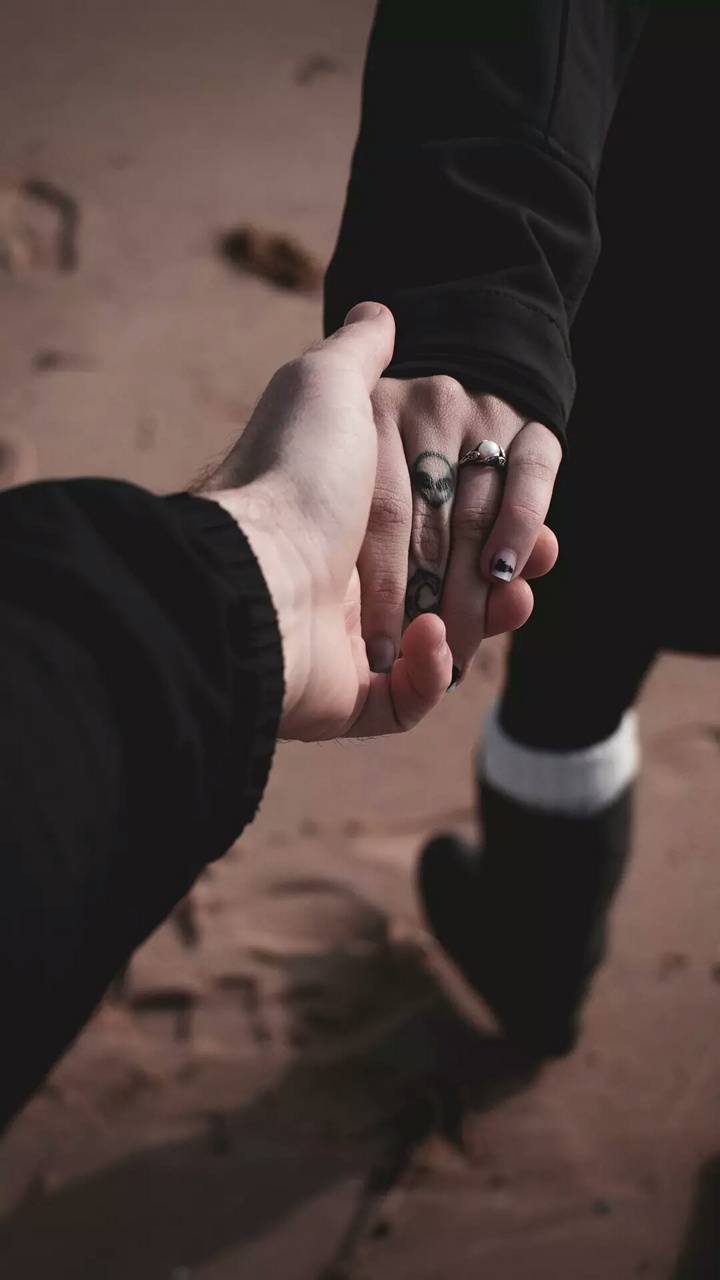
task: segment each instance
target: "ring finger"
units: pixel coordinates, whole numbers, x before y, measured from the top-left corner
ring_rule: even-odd
[[[467,670],[485,634],[485,617],[489,587],[480,574],[480,553],[492,529],[502,501],[504,470],[486,466],[466,465],[458,470],[458,480],[451,527],[451,550],[441,602],[441,615],[446,624],[448,644],[453,655],[454,665],[460,676]],[[496,431],[493,438],[506,450],[510,443]]]

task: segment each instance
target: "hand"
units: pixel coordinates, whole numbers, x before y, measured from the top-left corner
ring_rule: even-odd
[[[560,443],[547,427],[527,420],[499,397],[468,393],[454,379],[442,376],[404,380],[382,378],[373,396],[379,448],[378,472],[367,534],[359,559],[363,606],[362,627],[373,671],[386,670],[399,649],[404,624],[427,612],[436,610],[444,621],[455,667],[465,676],[482,639],[495,631],[495,582],[510,581],[517,589],[520,575],[533,576],[551,568],[558,548],[547,565],[549,531],[542,531],[561,457]],[[458,459],[483,439],[496,440],[509,454],[505,471],[467,466],[458,470]],[[533,599],[527,586],[524,598],[529,617]],[[532,560],[533,549],[541,535],[540,560]]]
[[[377,438],[370,395],[391,357],[395,330],[389,310],[368,302],[353,309],[340,331],[279,371],[271,381],[239,442],[206,484],[205,494],[222,504],[242,528],[257,555],[277,609],[283,641],[286,687],[281,736],[308,739],[391,733],[411,728],[438,703],[451,682],[452,661],[442,620],[433,613],[416,617],[404,633],[401,655],[386,674],[371,674],[361,633],[360,581],[355,565],[366,531],[377,467]],[[527,583],[519,579],[494,591],[488,608],[487,635],[522,625],[532,609],[532,593]],[[526,568],[528,577],[547,572],[554,562],[558,545],[549,530],[544,531]]]
[[[452,663],[441,619],[430,615],[417,618],[404,633],[403,652],[387,674],[371,674],[360,632],[360,582],[355,566],[366,528],[376,472],[377,441],[370,396],[393,353],[394,323],[388,309],[369,303],[353,308],[342,330],[281,369],[271,381],[241,438],[206,486],[204,493],[225,507],[249,539],[273,596],[283,640],[286,690],[280,731],[283,737],[310,739],[389,733],[413,727],[441,699],[450,682]]]

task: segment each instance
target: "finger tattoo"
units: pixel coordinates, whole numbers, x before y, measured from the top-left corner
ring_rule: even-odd
[[[417,494],[431,507],[438,508],[452,501],[456,490],[457,468],[444,454],[433,451],[424,451],[416,458],[411,467],[410,474],[413,491]]]
[[[406,593],[405,608],[407,618],[410,622],[421,614],[438,611],[442,589],[442,578],[428,569],[419,568],[412,575],[409,580]]]

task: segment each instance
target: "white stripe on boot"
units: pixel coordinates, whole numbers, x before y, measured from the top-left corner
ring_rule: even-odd
[[[478,745],[476,759],[479,776],[504,795],[528,807],[569,816],[591,816],[615,801],[637,775],[639,764],[639,751],[636,714],[631,710],[626,712],[617,729],[610,737],[587,748],[565,752],[549,751],[525,746],[509,737],[500,725],[496,705],[486,719],[484,737]]]

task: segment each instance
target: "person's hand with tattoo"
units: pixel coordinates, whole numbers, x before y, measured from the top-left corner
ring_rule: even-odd
[[[280,370],[273,378],[237,445],[203,487],[203,495],[216,500],[231,514],[250,541],[275,601],[283,640],[286,688],[281,733],[285,737],[309,739],[392,733],[412,727],[440,701],[451,680],[452,660],[442,620],[432,612],[415,618],[404,633],[401,652],[385,674],[371,674],[361,631],[360,581],[355,565],[366,531],[376,475],[377,441],[371,397],[394,349],[394,323],[388,309],[367,302],[353,309],[341,330]],[[509,630],[526,616],[528,585],[520,582],[505,589],[490,617],[491,628]],[[534,559],[539,573],[555,558],[552,538]]]
[[[543,527],[561,457],[561,447],[549,428],[525,418],[497,396],[469,393],[451,377],[438,376],[404,380],[382,378],[373,396],[379,448],[378,471],[368,530],[359,559],[363,601],[362,624],[372,670],[387,670],[399,650],[404,625],[433,610],[444,620],[457,679],[466,674],[482,639],[494,632],[492,613],[499,583],[519,584],[521,577],[536,576],[538,561],[532,558],[535,544],[545,572],[554,561],[548,530]],[[502,470],[468,465],[458,469],[459,459],[483,440],[495,441],[507,451],[508,465]],[[529,587],[524,597],[528,617],[533,605]]]

